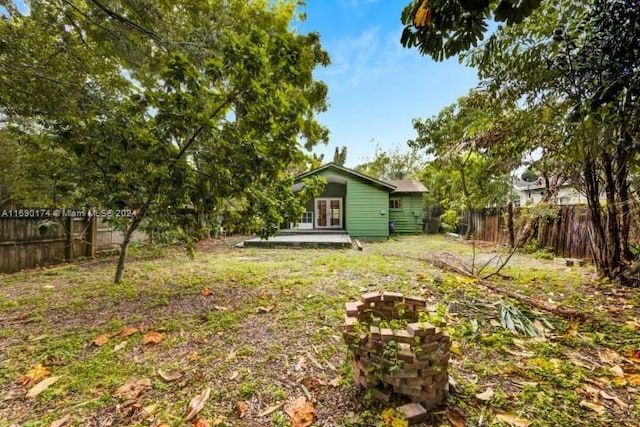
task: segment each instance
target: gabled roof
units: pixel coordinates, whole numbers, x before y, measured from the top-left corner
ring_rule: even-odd
[[[301,174],[295,177],[295,181],[298,181],[312,175],[327,169],[335,169],[339,171],[359,178],[370,182],[375,185],[380,186],[387,189],[392,191],[396,189],[395,185],[382,181],[364,174],[355,170],[344,167],[331,162],[309,171]]]
[[[407,180],[389,180],[388,182],[397,188],[391,193],[428,193],[429,191],[420,181],[413,179]]]

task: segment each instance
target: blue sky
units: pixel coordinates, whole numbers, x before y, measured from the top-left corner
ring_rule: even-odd
[[[318,118],[330,131],[330,143],[326,146],[319,146],[313,151],[325,154],[325,160],[331,161],[335,147],[346,146],[348,152],[346,166],[352,167],[374,157],[376,143],[385,151],[399,146],[403,151],[406,147],[406,141],[416,136],[411,119],[430,117],[465,94],[478,83],[476,70],[460,65],[456,59],[438,63],[426,56],[421,56],[416,49],[404,49],[400,43],[401,30],[400,13],[409,0],[306,0],[306,6],[300,9],[307,13],[307,21],[297,24],[297,31],[303,33],[314,31],[320,33],[322,45],[329,53],[332,63],[329,67],[316,70],[316,78],[325,81],[329,88],[329,110]]]

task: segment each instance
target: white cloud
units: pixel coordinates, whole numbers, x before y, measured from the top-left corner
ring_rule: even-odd
[[[361,3],[369,4],[378,3],[378,0],[349,0],[348,3],[351,6],[356,8],[360,6]]]
[[[338,39],[325,46],[329,52],[333,63],[320,73],[319,77],[330,82],[331,86],[335,88],[353,87],[390,75],[405,68],[403,64],[407,59],[406,50],[399,44],[399,35],[395,33],[384,33],[379,26],[365,29],[356,37]]]

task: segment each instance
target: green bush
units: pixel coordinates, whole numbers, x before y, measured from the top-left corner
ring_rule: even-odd
[[[441,224],[442,229],[446,232],[451,232],[455,231],[459,223],[460,218],[455,210],[448,209],[440,216]]]

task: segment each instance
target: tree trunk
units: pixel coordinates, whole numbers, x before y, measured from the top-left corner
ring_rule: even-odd
[[[520,247],[526,243],[532,236],[533,233],[537,228],[539,220],[539,216],[535,214],[535,208],[534,211],[522,228],[515,243],[515,247]],[[544,195],[539,204],[546,204],[550,202],[556,198],[558,188],[557,183],[555,185],[549,186],[548,185],[547,190]]]
[[[634,259],[629,246],[629,237],[631,225],[631,217],[630,198],[629,191],[627,157],[628,159],[628,149],[632,142],[628,136],[623,138],[624,144],[619,144],[616,153],[616,163],[618,167],[618,171],[615,176],[616,180],[616,186],[619,202],[620,200],[620,221],[619,240],[621,247],[623,261],[629,261]]]
[[[507,227],[510,247],[515,247],[515,239],[514,220],[513,203],[510,199],[507,206],[508,217],[507,218]]]
[[[601,160],[603,165],[605,184],[605,191],[607,203],[606,230],[606,253],[608,269],[611,275],[616,275],[620,272],[621,262],[620,242],[618,241],[620,229],[618,211],[616,203],[616,185],[613,168],[613,163],[611,158],[608,153],[602,153]]]
[[[594,161],[590,150],[587,151],[583,165],[583,173],[585,181],[585,193],[590,215],[590,240],[594,263],[599,274],[606,277],[611,277],[606,255],[606,239],[601,208],[599,201],[599,192],[598,177]]]
[[[475,232],[476,234],[474,219],[474,214],[473,216],[474,211],[470,209],[469,208],[466,212],[465,210],[467,217],[467,230],[466,228],[464,239],[467,240],[471,239],[472,237],[475,238]]]
[[[123,241],[120,246],[121,247],[117,266],[114,279],[114,283],[117,284],[121,283],[122,277],[123,276],[128,247],[131,241],[131,238],[133,234],[138,228],[148,209],[148,204],[139,210],[134,217],[125,234]]]

